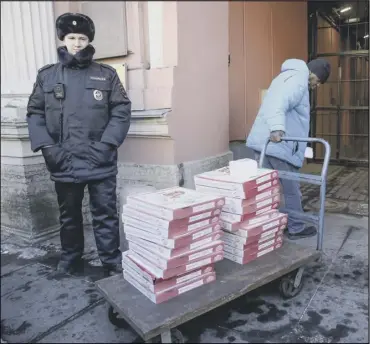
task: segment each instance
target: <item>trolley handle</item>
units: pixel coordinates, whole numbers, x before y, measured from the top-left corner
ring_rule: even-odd
[[[326,140],[319,138],[313,138],[307,137],[309,138],[289,137],[282,137],[281,140],[284,141],[302,142],[313,143],[321,143],[325,148],[325,153],[322,171],[321,172],[321,177],[325,180],[327,176],[329,161],[330,161],[331,149],[329,144]],[[262,168],[267,148],[268,145],[271,140],[268,138],[261,152],[259,162],[259,167]]]

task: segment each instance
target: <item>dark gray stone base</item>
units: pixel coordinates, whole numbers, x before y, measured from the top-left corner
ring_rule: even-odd
[[[1,200],[1,229],[6,232],[30,243],[42,240],[56,234],[59,228],[59,212],[53,183],[50,179],[49,174],[44,164],[27,165],[23,166],[7,165],[2,164],[1,169],[1,191],[2,195]]]
[[[50,179],[50,175],[44,163],[28,165],[10,165],[2,164],[1,169],[1,190],[2,194],[1,201],[1,229],[4,234],[18,238],[20,242],[31,243],[39,243],[59,234],[59,209],[54,184]],[[199,173],[220,168],[227,165],[232,158],[232,152],[228,151],[224,154],[195,161],[191,161],[176,165],[153,165],[119,164],[119,172],[117,178],[117,208],[121,217],[122,206],[126,201],[126,196],[132,193],[144,192],[176,186],[183,186],[189,188],[194,188],[193,176]],[[92,221],[90,210],[88,189],[86,187],[82,210],[85,227],[91,227]]]
[[[170,165],[137,164],[129,163],[119,163],[118,184],[119,189],[123,188],[127,186],[136,185],[148,186],[160,189],[176,186],[180,186],[194,189],[194,175],[204,172],[214,170],[228,165],[229,161],[233,159],[233,151],[227,151],[227,152],[214,156],[207,157],[203,159],[191,161],[187,161],[182,163]]]

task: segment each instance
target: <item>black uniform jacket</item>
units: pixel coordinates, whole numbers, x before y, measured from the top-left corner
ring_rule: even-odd
[[[95,51],[92,46],[88,46],[77,58],[67,53],[65,46],[58,49],[60,63],[45,66],[39,70],[36,82],[27,107],[27,119],[31,144],[31,149],[35,152],[41,149],[52,180],[60,182],[71,182],[80,183],[107,178],[117,174],[117,149],[123,142],[129,130],[131,114],[131,104],[114,68],[107,65],[92,62],[92,56]],[[54,88],[58,84],[63,85],[64,91],[64,99],[58,99],[58,91]]]

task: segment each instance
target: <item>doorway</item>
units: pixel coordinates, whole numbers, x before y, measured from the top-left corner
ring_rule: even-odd
[[[307,2],[271,2],[267,1],[259,2],[247,2],[231,1],[229,5],[229,100],[230,126],[230,141],[244,144],[246,137],[249,133],[257,114],[264,94],[271,82],[280,72],[282,63],[288,58],[295,58],[307,61],[308,55],[307,44]]]
[[[323,57],[331,63],[331,74],[329,80],[316,91],[311,98],[311,136],[325,138],[332,146],[331,161],[341,164],[362,165],[368,165],[369,159],[369,11],[368,2],[362,1],[344,3],[344,1],[320,3],[312,1],[309,5],[309,59]],[[315,148],[315,160],[322,160],[324,152],[318,144]]]

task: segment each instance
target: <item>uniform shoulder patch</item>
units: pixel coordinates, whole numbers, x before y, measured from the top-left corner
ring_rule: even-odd
[[[112,72],[116,72],[116,69],[115,68],[111,66],[106,64],[100,63],[100,66],[104,68],[108,69]]]
[[[44,79],[48,73],[45,71],[47,71],[51,72],[51,68],[55,66],[57,64],[49,64],[44,66],[38,70],[37,78],[37,82],[42,86],[44,82]]]
[[[44,66],[38,70],[39,73],[44,71],[54,66],[56,64],[49,64]]]
[[[124,87],[120,81],[119,82],[119,89],[121,94],[125,99],[129,99],[125,90]]]

